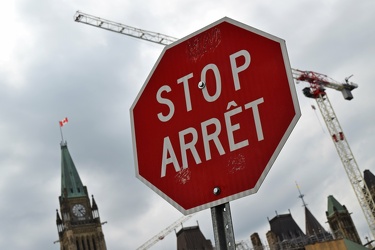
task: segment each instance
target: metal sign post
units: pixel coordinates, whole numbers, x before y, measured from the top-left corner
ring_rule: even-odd
[[[233,227],[230,208],[229,202],[222,204],[211,208],[211,212],[213,228],[215,241],[216,250],[235,250],[235,240]]]

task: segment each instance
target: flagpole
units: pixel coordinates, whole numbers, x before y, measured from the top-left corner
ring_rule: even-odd
[[[62,127],[59,122],[60,127],[60,131],[62,142],[61,140],[61,144],[64,144],[63,135],[62,131]]]
[[[63,128],[64,124],[68,122],[68,118],[66,116],[63,120],[59,121],[60,128],[60,132],[62,141],[61,140],[61,145],[66,145],[66,142],[64,143],[63,135],[62,130],[62,126]]]

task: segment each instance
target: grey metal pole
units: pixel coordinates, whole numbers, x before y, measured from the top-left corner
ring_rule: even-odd
[[[213,228],[215,241],[215,250],[235,250],[235,240],[233,227],[231,215],[229,202],[222,204],[211,208],[211,212]]]

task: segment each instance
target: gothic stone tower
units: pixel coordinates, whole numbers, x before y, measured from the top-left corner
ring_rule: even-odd
[[[59,236],[60,248],[62,250],[106,250],[106,245],[100,219],[98,207],[93,196],[91,204],[88,194],[87,187],[83,185],[77,170],[68,150],[66,142],[61,144],[61,196],[59,197],[60,209],[60,215],[57,209],[56,212],[56,223]]]
[[[331,229],[333,234],[336,239],[345,238],[362,245],[361,241],[356,228],[354,224],[350,214],[345,206],[340,204],[331,194],[328,198],[328,208],[326,212],[326,216]]]
[[[262,250],[264,249],[263,245],[261,241],[258,233],[253,233],[250,237],[253,247],[254,250]]]

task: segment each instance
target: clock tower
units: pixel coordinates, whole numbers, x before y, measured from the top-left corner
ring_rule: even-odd
[[[60,212],[56,209],[56,221],[60,245],[60,250],[107,250],[100,219],[98,207],[93,196],[90,203],[87,187],[83,185],[77,170],[68,150],[67,143],[61,142],[61,196],[59,196]]]

